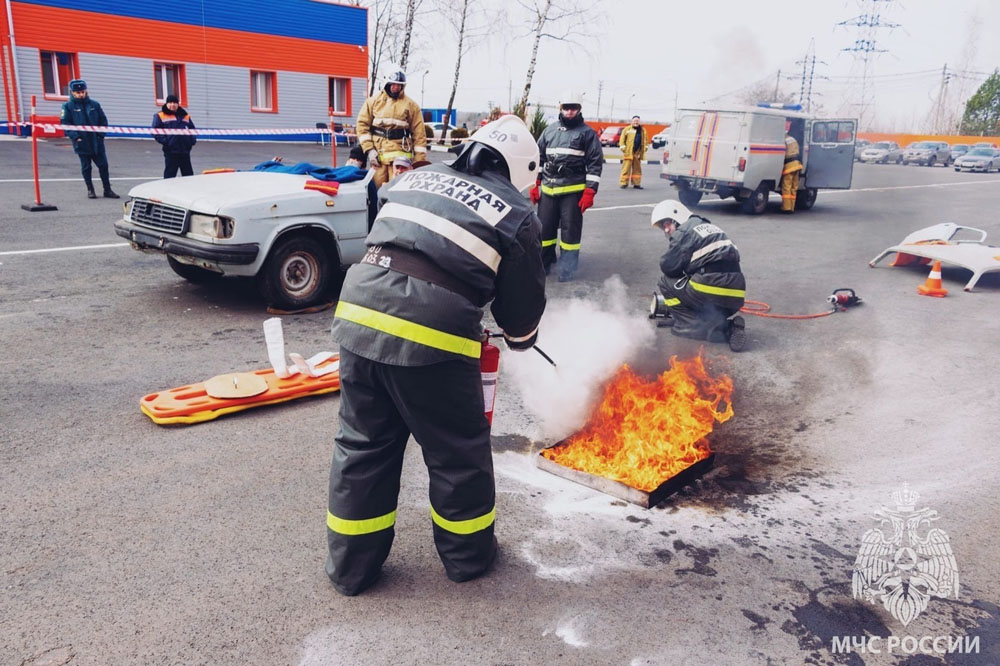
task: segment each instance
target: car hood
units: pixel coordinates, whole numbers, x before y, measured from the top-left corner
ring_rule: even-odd
[[[242,208],[256,203],[268,204],[279,198],[283,200],[300,197],[325,199],[326,195],[315,191],[303,189],[305,182],[311,178],[305,175],[251,171],[209,174],[160,180],[140,184],[130,190],[129,197],[148,199],[206,214],[217,214],[230,207],[238,206]],[[341,186],[349,189],[356,184],[350,183]]]
[[[985,156],[964,156],[955,161],[962,163],[974,163],[990,161],[992,158]]]
[[[863,151],[863,154],[879,155],[888,153],[890,149],[880,149],[868,148]]]

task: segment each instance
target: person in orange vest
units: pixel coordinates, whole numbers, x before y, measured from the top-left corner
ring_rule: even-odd
[[[800,176],[803,166],[800,160],[800,148],[796,139],[789,133],[790,123],[786,121],[785,154],[781,180],[782,213],[794,213],[795,205]]]
[[[646,147],[648,143],[648,135],[646,129],[640,125],[640,117],[636,115],[632,117],[631,124],[622,131],[619,144],[623,154],[622,167],[619,184],[622,189],[628,188],[630,181],[634,189],[642,189],[641,184],[642,173],[641,168],[642,163],[645,158]]]
[[[191,151],[196,142],[196,137],[192,135],[172,134],[155,134],[154,138],[161,144],[164,155],[165,165],[163,178],[167,179],[175,177],[179,169],[182,176],[189,176],[194,174],[190,158]],[[160,112],[153,116],[152,127],[166,129],[195,129],[195,125],[187,112],[179,103],[179,98],[175,95],[169,94]]]

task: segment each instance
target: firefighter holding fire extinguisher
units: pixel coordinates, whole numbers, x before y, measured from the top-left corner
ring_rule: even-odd
[[[525,124],[515,116],[506,116],[480,129],[450,164],[428,166],[401,174],[380,190],[383,203],[366,242],[367,255],[347,272],[332,330],[340,346],[340,430],[336,438],[330,474],[327,521],[328,553],[326,572],[337,591],[355,596],[376,581],[392,544],[404,449],[411,433],[421,447],[430,478],[430,516],[436,545],[448,578],[459,583],[486,573],[496,554],[493,468],[480,362],[483,339],[481,317],[487,303],[511,350],[531,349],[545,305],[540,223],[522,192],[537,180],[539,150]]]

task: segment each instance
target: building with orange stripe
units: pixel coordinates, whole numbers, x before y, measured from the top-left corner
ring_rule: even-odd
[[[113,125],[148,126],[168,95],[176,93],[199,127],[266,128],[315,127],[317,122],[329,122],[329,108],[333,109],[335,122],[351,122],[365,99],[368,70],[367,9],[321,0],[246,0],[236,3],[225,0],[173,0],[167,3],[150,0],[5,0],[0,12],[0,119],[6,132],[8,123],[29,119],[31,95],[36,95],[38,116],[58,117],[61,104],[69,98],[68,81],[83,77]]]

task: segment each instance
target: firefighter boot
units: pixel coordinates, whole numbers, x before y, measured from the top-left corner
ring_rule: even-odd
[[[730,349],[735,352],[740,352],[745,348],[746,342],[745,320],[740,316],[735,316],[728,321],[728,329],[727,336]]]

